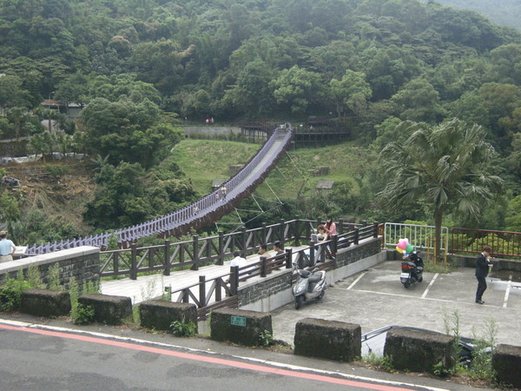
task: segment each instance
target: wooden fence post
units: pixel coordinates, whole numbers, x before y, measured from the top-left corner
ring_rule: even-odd
[[[199,308],[205,307],[207,305],[206,300],[206,282],[204,274],[203,276],[199,276]]]
[[[222,300],[221,289],[221,279],[219,278],[218,277],[215,281],[215,301],[218,302]]]
[[[373,238],[378,238],[379,224],[377,223],[373,223]]]
[[[292,267],[292,249],[286,249],[285,252],[285,265],[286,269],[291,269]]]
[[[266,277],[267,273],[267,259],[265,256],[261,256],[260,259],[261,264],[260,265],[260,277]]]
[[[246,227],[243,226],[241,229],[241,257],[246,258],[247,254],[247,238]]]
[[[131,242],[131,258],[130,275],[130,279],[133,280],[137,280],[137,246],[135,242]]]
[[[230,268],[230,274],[231,272],[230,279],[230,292],[232,296],[237,295],[238,288],[239,282],[239,268],[238,266],[234,266]]]
[[[294,225],[294,242],[293,242],[295,246],[299,246],[301,237],[300,236],[301,232],[300,231],[301,226],[300,219],[296,219]]]
[[[337,228],[337,234],[339,235],[344,233],[344,223],[343,219],[339,219],[338,221]]]
[[[261,233],[262,239],[262,243],[268,245],[267,230],[266,222],[262,222],[262,228]]]
[[[338,237],[337,235],[333,235],[331,239],[332,239],[331,244],[331,254],[334,258],[335,257],[337,252],[338,246]]]
[[[279,225],[279,239],[283,248],[284,248],[285,240],[285,221],[282,219],[281,218]]]
[[[113,271],[115,276],[117,276],[119,271],[119,254],[116,250],[113,254]]]
[[[224,261],[224,235],[222,231],[219,231],[218,234],[218,254],[217,265],[223,265]]]
[[[359,243],[359,228],[355,228],[354,233],[354,239],[353,243],[356,245],[360,244]]]
[[[198,270],[199,265],[199,240],[198,242],[199,237],[198,235],[194,235],[193,238],[193,263],[191,269],[192,270]]]
[[[311,265],[315,265],[315,247],[316,243],[313,242],[309,242],[309,254]],[[304,264],[303,267],[305,266]]]
[[[170,275],[171,268],[170,259],[170,242],[169,240],[165,240],[164,245],[164,268],[163,275],[168,276]]]

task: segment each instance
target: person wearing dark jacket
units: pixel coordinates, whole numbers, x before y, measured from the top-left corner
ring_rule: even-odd
[[[477,257],[476,264],[476,268],[475,275],[478,281],[478,286],[477,288],[475,302],[479,304],[485,304],[481,297],[487,288],[486,280],[489,270],[490,261],[492,250],[490,246],[485,246],[481,254]]]

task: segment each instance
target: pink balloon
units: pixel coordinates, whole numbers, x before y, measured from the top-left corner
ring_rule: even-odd
[[[407,243],[404,239],[400,239],[398,245],[396,246],[403,250],[405,250],[407,247]]]

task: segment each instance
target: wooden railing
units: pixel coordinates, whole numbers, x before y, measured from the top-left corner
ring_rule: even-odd
[[[268,257],[260,257],[259,261],[239,267],[231,267],[230,271],[206,281],[205,276],[200,276],[198,282],[171,292],[171,300],[177,302],[192,303],[197,306],[199,319],[205,319],[208,313],[213,309],[231,305],[231,300],[236,304],[239,285],[255,277],[266,277],[276,270],[289,269],[295,266],[300,268],[311,265],[315,265],[322,270],[328,270],[336,267],[336,261],[334,257],[326,258],[326,253],[330,250],[330,255],[335,253],[339,249],[348,247],[353,244],[357,244],[364,239],[378,237],[379,226],[375,224],[354,229],[330,240],[318,243],[312,243],[307,247],[296,250],[288,248],[284,253]],[[321,254],[320,259],[315,260],[314,256],[317,252]]]
[[[107,277],[127,276],[132,279],[137,279],[139,273],[161,272],[165,275],[170,275],[171,271],[189,268],[196,270],[201,266],[213,264],[222,265],[225,260],[230,258],[235,251],[239,251],[243,257],[257,252],[260,245],[265,244],[271,246],[278,241],[284,246],[288,244],[295,246],[303,244],[310,244],[309,257],[314,260],[314,254],[319,250],[314,244],[309,242],[312,228],[318,222],[307,220],[293,220],[271,225],[262,225],[261,227],[248,230],[244,229],[232,233],[206,237],[193,236],[192,240],[173,243],[167,240],[161,245],[138,247],[133,243],[130,248],[100,252],[101,265],[100,272],[102,276]],[[377,226],[373,225],[362,226],[350,223],[345,223],[340,221],[337,225],[339,234],[334,240],[322,243],[322,246],[341,247],[353,243],[357,245],[359,240],[376,235]],[[323,255],[326,251],[319,252]]]

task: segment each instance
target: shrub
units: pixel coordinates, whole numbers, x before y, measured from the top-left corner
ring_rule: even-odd
[[[273,343],[273,336],[271,332],[267,330],[263,330],[259,335],[259,345],[262,346],[271,346]]]
[[[23,291],[26,289],[32,288],[31,287],[30,283],[26,281],[18,279],[8,279],[0,288],[0,311],[6,312],[15,310],[19,308],[21,303],[21,296]]]
[[[171,322],[170,327],[172,334],[178,337],[189,337],[195,335],[197,329],[197,325],[193,322],[188,322],[180,321],[176,320],[176,321]]]
[[[78,303],[76,310],[76,314],[73,320],[74,323],[79,325],[91,323],[94,319],[95,313],[95,311],[93,307],[89,305],[84,305],[80,303]]]

